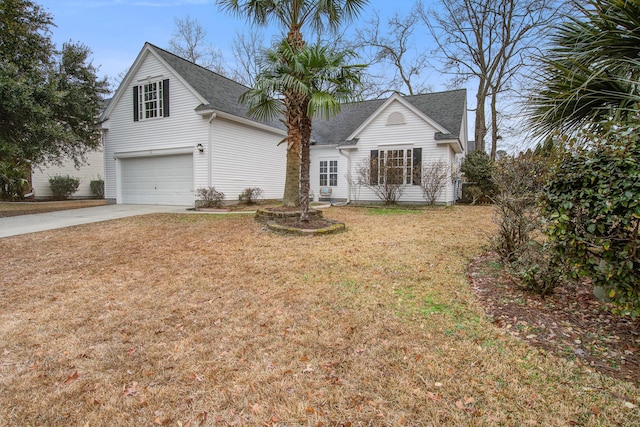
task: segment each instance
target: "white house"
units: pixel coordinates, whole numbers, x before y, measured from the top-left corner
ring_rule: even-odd
[[[393,163],[396,172],[401,169],[399,178],[404,186],[400,202],[425,203],[421,187],[422,171],[434,162],[443,162],[450,168],[452,179],[448,178],[437,202],[450,204],[456,202],[458,190],[455,174],[467,143],[466,90],[458,90],[411,96],[393,95],[387,99],[366,101],[343,106],[341,113],[329,121],[313,120],[313,138],[315,143],[312,150],[311,180],[314,193],[327,196],[333,200],[371,202],[380,200],[368,185],[364,185],[358,172],[361,167],[371,168],[373,184],[383,183],[386,178],[384,171]]]
[[[247,118],[246,108],[239,103],[239,97],[248,88],[147,43],[143,48],[103,113],[103,140],[105,164],[105,198],[112,203],[182,205],[194,205],[197,189],[212,186],[233,201],[245,188],[260,187],[265,198],[281,198],[284,185],[286,159],[285,144],[277,145],[287,135],[279,123],[263,123]]]
[[[260,187],[266,198],[281,199],[284,187],[286,159],[285,144],[278,145],[287,134],[279,121],[264,123],[248,117],[246,108],[238,102],[240,95],[246,91],[246,87],[147,43],[143,48],[102,116],[105,171],[105,198],[112,203],[194,205],[197,188],[213,186],[231,201],[247,187]],[[394,95],[385,100],[366,101],[343,106],[341,114],[329,121],[314,120],[311,156],[311,185],[315,197],[335,200],[380,201],[375,194],[357,182],[357,165],[376,159],[392,160],[405,171],[403,202],[424,202],[418,183],[412,177],[430,162],[440,160],[455,168],[457,155],[463,154],[467,143],[466,92],[462,90],[406,97]],[[438,201],[452,204],[456,198],[454,181],[448,182]]]
[[[104,173],[104,160],[102,148],[86,153],[86,161],[80,168],[76,168],[74,162],[70,160],[63,161],[61,165],[52,165],[41,168],[33,168],[31,175],[31,185],[33,194],[36,199],[49,199],[53,198],[49,183],[49,178],[59,175],[68,175],[79,179],[80,183],[77,191],[70,196],[71,199],[78,198],[86,198],[95,197],[90,187],[91,181],[103,179]]]

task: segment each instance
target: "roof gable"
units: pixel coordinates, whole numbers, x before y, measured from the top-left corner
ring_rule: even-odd
[[[352,139],[357,137],[358,133],[380,114],[394,101],[398,101],[436,128],[442,135],[446,134],[447,138],[458,138],[466,112],[466,89],[409,96],[392,95],[390,98],[365,101],[343,105],[340,114],[329,120],[313,119],[313,139],[319,144],[341,145]]]
[[[268,122],[260,122],[248,116],[248,109],[239,102],[240,96],[249,88],[243,85],[218,74],[147,42],[144,46],[117,90],[114,98],[103,115],[103,118],[108,118],[114,105],[119,101],[144,61],[147,55],[153,55],[166,67],[200,100],[201,104],[195,108],[198,110],[213,110],[258,123],[262,123],[282,130],[282,124],[276,120]]]

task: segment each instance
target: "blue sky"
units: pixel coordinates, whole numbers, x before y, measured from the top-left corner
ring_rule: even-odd
[[[52,29],[52,39],[59,48],[65,41],[81,42],[90,47],[93,52],[93,64],[100,67],[100,76],[115,77],[132,64],[143,45],[147,41],[160,47],[166,48],[174,30],[174,18],[184,18],[188,16],[196,19],[206,28],[209,42],[223,51],[224,56],[230,60],[232,57],[228,49],[237,31],[248,31],[249,27],[244,20],[220,11],[214,0],[37,0],[53,17],[56,27]],[[368,12],[362,15],[361,20],[366,20],[371,11],[379,11],[382,23],[397,10],[404,15],[412,9],[415,0],[369,0]]]

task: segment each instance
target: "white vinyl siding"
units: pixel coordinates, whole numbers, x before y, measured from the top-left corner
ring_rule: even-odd
[[[449,145],[438,145],[434,135],[438,130],[399,102],[395,101],[389,104],[385,110],[381,112],[363,129],[357,135],[358,141],[356,150],[351,151],[351,178],[357,182],[357,167],[363,162],[370,162],[371,150],[406,150],[412,148],[422,148],[422,164],[439,159],[451,160],[453,156]],[[406,185],[400,201],[411,203],[425,203],[420,185]],[[363,184],[356,189],[359,193],[358,200],[366,202],[380,202],[379,198]],[[452,203],[454,199],[452,182],[448,181],[446,189],[442,193],[438,200],[439,203]],[[401,113],[406,123],[399,126],[391,126],[387,125],[389,116],[394,113]]]
[[[278,144],[283,139],[283,135],[251,127],[221,118],[217,118],[212,121],[211,128],[212,140],[211,144],[212,172],[212,182],[216,189],[223,192],[229,201],[237,201],[239,195],[245,189],[251,187],[262,188],[264,199],[278,199],[282,198],[284,187],[286,164],[286,144]],[[198,181],[199,186],[204,185],[204,182]]]
[[[91,181],[100,179],[104,179],[104,157],[101,149],[89,152],[86,155],[87,162],[77,170],[72,160],[63,161],[62,165],[53,165],[40,169],[34,168],[32,175],[32,184],[34,195],[37,199],[46,199],[54,197],[49,185],[49,178],[58,175],[67,175],[78,178],[80,182],[78,189],[70,198],[83,198],[94,197],[93,193],[90,188]]]
[[[197,153],[196,144],[201,143],[206,147],[208,139],[208,123],[206,119],[196,114],[194,110],[202,102],[187,87],[181,84],[179,79],[152,54],[146,54],[138,71],[132,78],[129,86],[119,88],[123,92],[104,126],[108,129],[105,133],[105,198],[110,199],[117,199],[116,154],[169,149],[179,146],[192,146],[196,154],[194,158],[194,181],[207,183],[207,156]],[[160,76],[156,80],[169,79],[171,83],[171,115],[160,120],[142,120],[137,122],[133,120],[133,106],[132,87],[146,82],[147,76]]]

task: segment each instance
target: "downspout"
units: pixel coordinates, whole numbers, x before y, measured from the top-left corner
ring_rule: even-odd
[[[350,198],[351,194],[351,180],[347,178],[347,198],[345,202],[337,203],[332,203],[332,206],[343,206],[347,205],[351,202]],[[346,158],[347,160],[347,176],[351,177],[351,160],[350,155],[346,155],[344,154],[342,149],[338,149],[340,155]]]
[[[213,141],[212,142],[213,137],[212,124],[213,120],[218,116],[214,111],[208,121],[208,163],[207,167],[208,173],[208,187],[213,187],[212,165],[213,155],[212,151]]]

